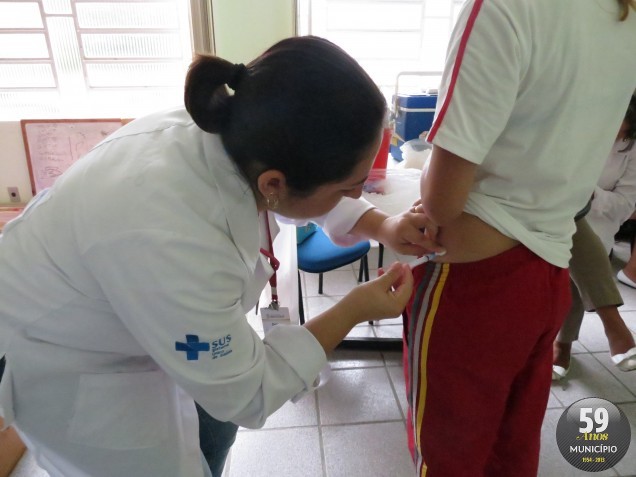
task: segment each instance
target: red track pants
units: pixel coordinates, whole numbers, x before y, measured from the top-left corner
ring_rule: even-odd
[[[426,264],[414,269],[416,287],[406,310],[404,363],[409,411],[407,421],[409,443],[419,476],[436,477],[524,477],[537,476],[541,428],[549,395],[551,381],[552,343],[570,306],[569,271],[549,264],[521,245],[499,255],[477,262],[461,264]]]

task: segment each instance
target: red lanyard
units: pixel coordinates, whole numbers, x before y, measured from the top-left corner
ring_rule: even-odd
[[[264,248],[260,248],[260,252],[268,258],[270,265],[274,271],[273,275],[270,277],[269,282],[271,289],[272,302],[271,306],[277,309],[278,305],[277,282],[277,277],[276,272],[280,266],[280,262],[274,255],[273,250],[274,252],[270,228],[268,212],[265,212],[264,217],[267,233],[269,250],[265,250]]]

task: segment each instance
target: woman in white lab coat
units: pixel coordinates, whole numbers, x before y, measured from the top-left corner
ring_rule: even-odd
[[[262,340],[249,325],[244,314],[253,307],[272,273],[271,243],[277,232],[275,215],[291,220],[314,218],[337,242],[347,244],[370,236],[404,253],[417,254],[438,249],[420,229],[427,225],[421,216],[409,212],[390,218],[358,199],[380,142],[385,103],[381,93],[359,65],[335,45],[319,38],[301,37],[281,41],[245,67],[212,57],[198,58],[189,69],[185,95],[186,110],[177,109],[136,120],[109,137],[63,174],[52,188],[35,197],[20,217],[6,225],[0,244],[0,355],[7,353],[7,367],[0,386],[0,403],[6,426],[13,423],[50,477],[102,476],[125,477],[200,477],[211,474],[201,457],[195,401],[212,419],[253,428],[262,426],[268,416],[293,397],[311,389],[329,350],[334,348],[357,323],[399,315],[412,291],[412,276],[407,266],[393,265],[384,276],[356,288],[333,307],[302,326],[276,326]],[[213,473],[221,473],[225,452],[220,451]],[[222,438],[227,449],[234,437],[235,427]]]

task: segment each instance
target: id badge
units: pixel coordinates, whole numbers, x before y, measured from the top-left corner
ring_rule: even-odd
[[[281,325],[290,325],[291,321],[289,309],[286,307],[265,307],[260,309],[264,334],[271,330],[274,326]]]

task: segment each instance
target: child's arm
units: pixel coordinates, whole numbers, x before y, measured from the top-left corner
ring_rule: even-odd
[[[462,213],[470,191],[474,182],[477,165],[466,160],[438,146],[434,145],[427,173],[422,175],[420,189],[423,210],[427,217],[438,226],[444,226],[458,218]]]
[[[517,245],[518,241],[504,234],[476,216],[463,212],[470,192],[476,179],[477,165],[466,160],[438,146],[434,146],[430,164],[426,175],[422,175],[421,184],[422,203],[415,209],[422,211],[438,230],[438,240],[447,252],[444,256],[436,259],[436,261],[455,263],[478,261],[501,253]]]

